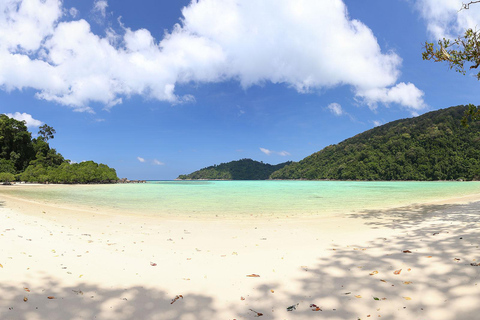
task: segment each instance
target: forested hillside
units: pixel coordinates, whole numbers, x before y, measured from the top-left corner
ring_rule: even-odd
[[[365,180],[451,180],[455,179],[474,180],[480,180],[480,126],[478,122],[467,127],[461,126],[461,120],[466,109],[464,105],[431,112],[414,118],[394,121],[359,134],[336,145],[329,146],[318,152],[311,155],[297,163],[293,163],[273,173],[270,179],[308,179]]]
[[[32,135],[27,129],[25,122],[16,120],[0,113],[0,181],[8,182],[16,180],[19,181],[48,183],[88,183],[113,182],[118,180],[115,170],[103,164],[98,164],[92,161],[72,164],[54,149],[52,149],[47,141],[54,138],[55,130],[51,127],[47,125],[41,126],[37,138],[32,139]]]
[[[292,162],[288,162],[275,165],[266,164],[262,162],[255,161],[251,159],[241,159],[241,160],[224,163],[204,168],[187,175],[181,175],[176,179],[187,180],[185,179],[194,180],[239,180],[266,180],[274,171],[278,170],[291,163]]]

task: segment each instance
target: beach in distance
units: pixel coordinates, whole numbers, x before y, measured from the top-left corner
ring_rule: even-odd
[[[480,312],[479,295],[480,256],[478,222],[480,206],[480,182],[429,182],[229,181],[158,181],[135,185],[17,185],[0,187],[0,296],[0,319],[342,319],[476,319]]]

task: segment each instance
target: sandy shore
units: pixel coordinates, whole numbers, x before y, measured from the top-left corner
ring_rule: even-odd
[[[448,204],[427,204],[414,207],[365,212],[331,218],[223,220],[194,220],[118,215],[58,208],[14,199],[0,195],[0,319],[185,319],[355,319],[477,319],[480,312],[480,289],[478,285],[480,270],[480,230],[478,226],[480,203]]]

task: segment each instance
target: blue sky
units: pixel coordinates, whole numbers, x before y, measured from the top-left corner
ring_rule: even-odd
[[[290,160],[297,161],[327,146],[384,123],[459,104],[480,104],[478,92],[479,83],[469,71],[465,77],[444,65],[421,60],[422,44],[444,36],[456,37],[464,27],[475,27],[480,18],[480,5],[458,13],[462,1],[450,0],[343,0],[201,0],[197,1],[121,0],[3,0],[0,7],[0,113],[26,120],[31,131],[37,133],[39,125],[46,123],[56,129],[57,134],[50,144],[71,161],[93,160],[116,168],[119,176],[134,179],[172,179],[206,166],[243,158],[249,158],[274,164]]]

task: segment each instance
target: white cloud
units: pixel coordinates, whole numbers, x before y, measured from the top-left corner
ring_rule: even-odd
[[[267,155],[276,154],[282,156],[289,156],[290,154],[290,153],[286,151],[282,151],[278,152],[274,151],[264,148],[259,148],[261,152],[262,152]]]
[[[358,92],[358,96],[362,98],[368,105],[373,110],[377,108],[378,102],[387,105],[392,103],[396,103],[410,108],[414,110],[420,110],[427,107],[423,99],[423,92],[410,83],[404,83],[402,82],[391,88],[373,88]]]
[[[44,122],[35,119],[29,114],[25,113],[15,112],[14,114],[10,113],[6,113],[6,115],[10,118],[17,119],[15,120],[21,121],[25,121],[27,126],[27,127],[31,128],[40,127],[43,123]]]
[[[458,10],[462,7],[462,3],[467,1],[457,0],[419,0],[415,2],[415,6],[426,21],[428,30],[433,39],[451,38],[455,38],[463,33],[466,28],[476,28],[480,19],[480,4],[472,4],[469,10]]]
[[[137,157],[137,160],[142,163],[144,163],[146,160],[145,159],[141,157]]]
[[[395,52],[382,52],[371,29],[359,21],[350,18],[342,0],[321,1],[315,0],[206,0],[194,1],[182,10],[183,16],[182,23],[175,26],[172,32],[157,41],[147,29],[132,30],[124,26],[124,34],[115,34],[109,29],[106,37],[93,34],[86,20],[59,22],[63,12],[61,0],[4,0],[0,5],[0,50],[0,87],[11,90],[29,87],[37,90],[37,98],[55,102],[72,107],[77,111],[93,112],[90,103],[98,102],[109,108],[122,103],[124,99],[134,95],[175,103],[195,101],[192,95],[179,96],[174,92],[177,84],[216,82],[236,80],[245,88],[267,82],[285,85],[303,93],[344,85],[352,87],[354,94],[370,105],[378,103],[398,103],[408,108],[417,108],[425,104],[414,94],[405,99],[391,97],[400,73],[401,58]],[[108,1],[97,0],[93,6],[104,17]],[[411,93],[419,90],[412,84],[408,84]]]
[[[285,151],[280,151],[282,152],[277,152],[278,155],[283,156],[287,156],[291,155],[289,152]]]
[[[73,7],[71,8],[70,8],[68,12],[69,12],[70,15],[74,18],[79,14],[79,10],[74,7]]]
[[[273,152],[272,151],[264,148],[260,148],[261,152],[262,152],[267,155],[269,155]]]
[[[332,103],[327,106],[327,107],[333,114],[337,116],[340,116],[345,113],[344,112],[340,104],[336,103]]]
[[[373,123],[375,127],[381,126],[383,123],[381,121],[373,120],[372,123]]]
[[[97,0],[94,2],[94,6],[93,11],[96,12],[100,13],[103,18],[107,17],[106,16],[106,9],[108,6],[108,2],[105,0]]]
[[[154,159],[153,162],[154,165],[164,165],[166,164],[156,159]]]

